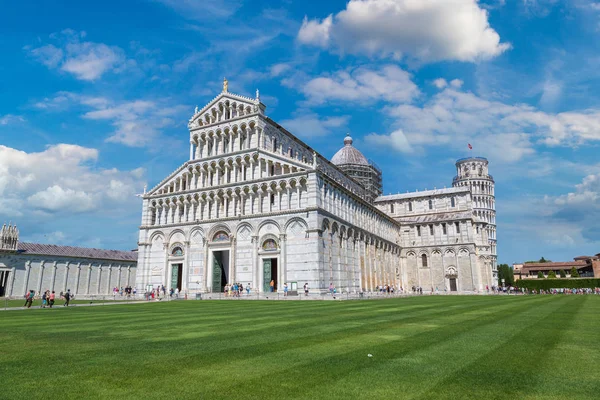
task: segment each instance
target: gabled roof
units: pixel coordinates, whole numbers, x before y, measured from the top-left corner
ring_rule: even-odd
[[[65,246],[19,242],[18,247],[18,252],[24,254],[47,256],[58,256],[78,258],[83,258],[103,260],[125,261],[130,262],[137,262],[138,255],[137,251],[127,251],[111,250]]]
[[[231,100],[241,101],[252,104],[261,104],[260,99],[243,96],[228,92],[221,92],[215,97],[206,105],[192,116],[189,120],[194,120],[197,116],[203,113],[208,110],[214,105],[219,102],[222,98],[227,98]]]

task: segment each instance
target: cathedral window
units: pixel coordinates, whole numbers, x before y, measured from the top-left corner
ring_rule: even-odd
[[[451,197],[451,207],[455,207],[455,198],[453,197]]]
[[[390,204],[390,211],[393,215],[394,211],[394,204],[392,204],[394,203]]]
[[[270,196],[270,204],[273,205],[275,204],[275,196],[276,195],[272,194]]]
[[[458,234],[460,233],[460,224],[459,222],[455,222],[455,227],[457,235]]]
[[[430,223],[429,228],[430,235],[434,235],[434,228],[432,223],[431,225]]]
[[[446,223],[442,223],[442,230],[444,235],[448,234],[447,233],[447,230]]]
[[[417,236],[421,237],[419,236],[421,236],[421,231],[420,226],[417,226],[416,228]]]
[[[430,199],[428,203],[429,203],[429,209],[432,210],[433,208],[433,201]]]
[[[171,255],[174,256],[183,256],[183,251],[181,247],[176,247],[172,249]]]
[[[408,211],[413,211],[413,209],[412,202],[409,202],[408,205]]]
[[[422,265],[423,267],[427,267],[428,265],[427,255],[423,254],[421,257],[422,261]]]

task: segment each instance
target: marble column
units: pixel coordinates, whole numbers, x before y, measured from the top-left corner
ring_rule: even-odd
[[[88,271],[86,281],[86,289],[85,294],[88,295],[89,295],[91,279],[92,269],[92,263],[89,263],[88,266]]]
[[[283,286],[287,281],[287,234],[281,234],[279,235],[281,254],[280,252],[281,257],[279,269],[279,291],[283,291]],[[287,289],[290,289],[289,284]]]
[[[67,288],[68,277],[69,273],[70,266],[70,262],[67,262],[65,266],[65,271],[64,276],[63,283],[62,287],[64,292],[66,292]]]
[[[25,278],[23,282],[23,294],[29,293],[28,292],[29,290],[27,286],[28,286],[31,268],[31,261],[27,261],[25,264]]]
[[[14,267],[12,267],[10,271],[11,271],[10,279],[10,283],[7,289],[7,296],[12,296],[14,295],[13,291],[14,287],[14,283],[16,278],[16,268]]]
[[[101,275],[102,271],[102,267],[103,266],[99,265],[97,275],[97,281],[96,294],[100,294]]]
[[[204,261],[203,276],[203,281],[202,288],[204,293],[208,292],[208,285],[207,281],[208,277],[208,270],[209,266],[208,263],[209,257],[209,253],[208,240],[205,238],[203,238]]]
[[[42,288],[42,282],[43,274],[45,266],[45,261],[40,262],[40,266],[38,278],[38,287],[37,291],[38,293],[41,292]]]
[[[259,274],[258,246],[257,241],[258,243],[258,236],[251,236],[252,254],[252,289],[260,291],[263,289],[259,285]]]
[[[75,287],[73,292],[74,294],[78,293],[79,287],[80,276],[81,270],[81,263],[78,263],[77,268],[77,273],[75,281]]]

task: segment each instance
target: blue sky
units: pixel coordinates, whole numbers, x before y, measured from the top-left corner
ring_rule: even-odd
[[[252,96],[258,87],[268,115],[329,158],[341,145],[346,132],[351,132],[357,147],[383,169],[385,194],[451,186],[455,160],[470,154],[466,143],[473,144],[472,155],[487,157],[496,182],[499,262],[509,263],[543,257],[564,261],[578,255],[600,253],[600,163],[598,155],[600,136],[600,0],[393,0],[313,1],[138,0],[125,2],[11,2],[3,5],[0,22],[0,221],[18,222],[22,240],[121,249],[135,248],[141,209],[137,196],[147,183],[150,188],[188,159],[189,136],[186,126],[195,106],[201,107],[220,92],[223,77],[228,77],[230,91]]]

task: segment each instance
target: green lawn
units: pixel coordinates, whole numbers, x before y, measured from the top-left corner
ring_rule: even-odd
[[[425,296],[413,298],[361,301],[196,301],[0,312],[0,399],[122,399],[287,399],[292,398],[333,399],[597,399],[600,395],[600,296]]]

